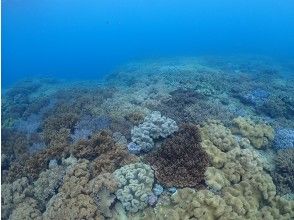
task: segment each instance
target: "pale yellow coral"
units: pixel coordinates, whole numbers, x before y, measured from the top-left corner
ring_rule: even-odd
[[[109,208],[114,200],[114,194],[110,194],[116,190],[116,184],[112,175],[108,173],[102,174],[91,180],[90,181],[89,160],[79,160],[74,166],[69,166],[66,172],[63,185],[59,188],[59,193],[52,197],[49,201],[45,212],[43,216],[45,220],[48,219],[100,219],[113,216]]]
[[[229,151],[238,146],[238,143],[236,139],[232,134],[230,130],[231,129],[226,128],[220,121],[213,120],[209,120],[201,129],[200,128],[202,137],[205,140],[210,140],[213,144],[215,146],[222,151],[225,152]]]
[[[238,117],[233,120],[233,125],[232,129],[231,129],[233,133],[240,135],[249,139],[252,146],[253,146],[258,149],[266,147],[274,138],[274,130],[271,126],[264,123],[255,123],[251,120],[243,117]]]

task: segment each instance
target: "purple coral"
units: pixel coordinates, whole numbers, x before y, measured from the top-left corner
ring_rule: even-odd
[[[111,123],[111,119],[109,117],[103,116],[97,117],[93,117],[88,115],[83,118],[76,124],[74,132],[71,136],[71,137],[74,143],[75,142],[81,139],[89,139],[87,138],[93,134],[93,133],[109,127]]]
[[[244,101],[254,105],[261,105],[266,102],[269,96],[269,93],[262,89],[258,88],[246,94],[242,97]]]
[[[289,148],[293,148],[294,146],[294,130],[292,129],[291,129],[284,128],[276,130],[276,132],[274,142],[274,148],[277,150]]]
[[[153,193],[151,193],[148,197],[148,201],[147,201],[150,206],[155,206],[156,202],[157,204],[158,197]]]
[[[139,154],[141,150],[141,147],[133,142],[130,142],[127,147],[128,147],[129,152],[133,154]]]

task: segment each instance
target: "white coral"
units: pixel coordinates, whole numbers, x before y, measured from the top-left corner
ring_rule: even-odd
[[[150,166],[143,163],[136,163],[134,164],[127,165],[115,171],[114,175],[117,180],[119,184],[119,188],[116,192],[117,199],[118,198],[126,210],[132,212],[136,212],[143,209],[147,206],[147,200],[148,196],[152,191],[152,187],[154,180],[154,173]]]
[[[169,118],[162,116],[161,116],[160,112],[156,111],[155,111],[148,115],[146,116],[143,123],[138,126],[134,127],[131,132],[132,136],[132,142],[133,142],[140,146],[143,152],[147,152],[151,150],[154,146],[154,140],[160,138],[160,137],[165,138],[179,129],[175,121]]]

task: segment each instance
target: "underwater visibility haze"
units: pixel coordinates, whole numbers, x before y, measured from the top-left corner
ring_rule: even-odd
[[[18,220],[28,219],[41,220],[154,220],[294,220],[294,2],[289,0],[229,1],[207,0],[192,1],[134,0],[120,1],[68,0],[2,0],[2,80],[1,113],[1,219]]]

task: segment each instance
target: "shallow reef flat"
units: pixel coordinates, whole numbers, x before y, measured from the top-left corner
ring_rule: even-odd
[[[81,81],[67,82],[59,79],[43,78],[24,80],[3,92],[2,105],[1,173],[2,177],[1,196],[2,219],[69,219],[131,219],[184,220],[188,219],[211,220],[247,219],[268,220],[294,219],[294,68],[287,62],[279,62],[269,58],[253,56],[239,57],[188,57],[139,61],[127,64],[107,75],[104,81],[96,82]]]

